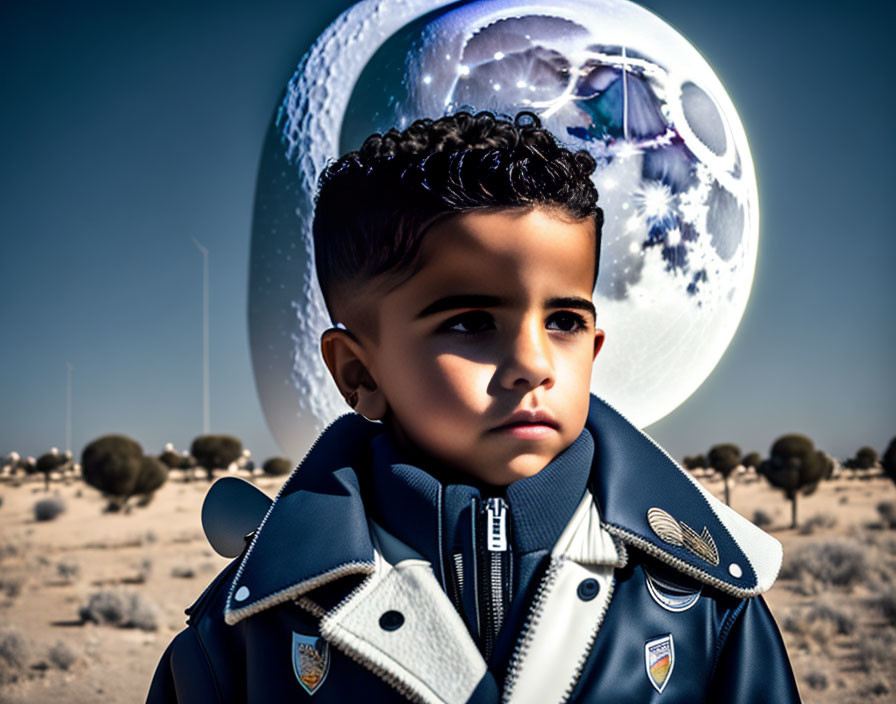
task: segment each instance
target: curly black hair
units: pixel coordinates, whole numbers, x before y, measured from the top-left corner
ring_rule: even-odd
[[[368,136],[360,148],[328,162],[319,178],[312,229],[318,279],[329,313],[334,320],[334,301],[350,294],[350,285],[385,274],[410,275],[426,229],[443,217],[473,210],[544,207],[560,210],[575,221],[593,217],[596,236],[595,281],[598,269],[603,212],[597,205],[598,194],[591,178],[597,164],[587,151],[572,152],[560,145],[534,112],[520,111],[514,118],[485,111],[474,114],[464,110],[436,119],[418,119],[403,131],[393,129]]]

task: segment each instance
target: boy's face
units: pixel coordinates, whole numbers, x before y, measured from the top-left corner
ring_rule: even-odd
[[[378,407],[399,441],[415,460],[471,475],[486,484],[505,485],[536,473],[573,442],[582,431],[588,411],[592,364],[605,335],[596,329],[592,295],[595,238],[592,221],[570,222],[538,208],[529,211],[511,210],[466,213],[441,220],[426,233],[421,248],[422,267],[412,277],[380,298],[377,305],[378,333],[375,340],[360,336],[356,357],[374,383],[361,387],[360,411]],[[326,359],[338,382],[339,364]]]

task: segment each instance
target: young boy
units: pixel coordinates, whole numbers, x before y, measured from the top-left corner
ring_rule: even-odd
[[[654,442],[589,391],[592,366],[606,335],[596,326],[593,296],[603,216],[591,178],[596,163],[586,152],[572,153],[559,145],[532,112],[513,119],[461,112],[369,137],[361,148],[329,164],[321,177],[313,227],[318,278],[334,325],[322,335],[322,354],[334,380],[353,412],[327,428],[275,499],[243,552],[188,610],[189,624],[162,656],[148,701],[227,702],[317,701],[322,702],[725,702],[729,704],[800,701],[781,638],[762,597],[780,569],[781,545],[707,493]]]

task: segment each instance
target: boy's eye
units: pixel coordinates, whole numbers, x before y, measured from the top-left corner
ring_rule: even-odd
[[[578,332],[587,329],[587,322],[581,315],[568,311],[561,311],[551,315],[548,319],[547,324],[548,329],[557,330],[564,332]]]
[[[440,331],[445,331],[466,334],[470,335],[480,333],[495,328],[492,316],[488,313],[480,310],[474,310],[453,317],[445,321],[439,328]]]

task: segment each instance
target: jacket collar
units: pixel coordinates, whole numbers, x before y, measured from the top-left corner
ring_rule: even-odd
[[[592,395],[586,427],[592,434],[597,448],[591,474],[591,486],[602,520],[613,535],[667,563],[676,569],[735,596],[748,597],[767,590],[775,580],[781,565],[782,551],[780,543],[714,497],[650,438],[604,401]]]
[[[768,589],[778,574],[782,555],[780,543],[712,496],[651,439],[607,403],[592,394],[586,428],[595,443],[589,483],[602,523],[614,537],[642,550],[697,579],[737,596],[751,596]],[[368,464],[370,443],[384,428],[356,414],[346,414],[326,429],[281,489],[241,559],[225,604],[225,621],[231,625],[263,609],[296,598],[316,588],[346,576],[368,574],[374,571],[374,552],[357,474]]]

